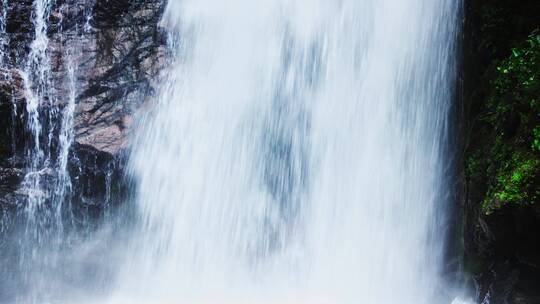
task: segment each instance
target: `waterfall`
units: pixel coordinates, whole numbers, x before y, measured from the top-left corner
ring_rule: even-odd
[[[34,39],[30,46],[30,51],[24,71],[22,74],[26,91],[26,101],[27,127],[31,134],[31,142],[28,148],[27,155],[29,161],[28,170],[30,172],[25,175],[24,186],[28,193],[28,201],[25,207],[28,215],[28,222],[27,229],[35,230],[27,232],[37,235],[45,223],[39,223],[39,213],[42,213],[39,209],[43,207],[47,193],[42,188],[42,175],[47,174],[47,165],[49,161],[48,153],[50,149],[47,143],[43,143],[42,141],[51,137],[47,135],[43,136],[44,129],[42,115],[42,107],[50,97],[49,91],[50,87],[50,64],[47,52],[48,44],[49,40],[47,34],[47,22],[50,11],[50,4],[48,0],[39,0],[34,2],[34,8],[33,21],[35,33]]]
[[[25,108],[24,117],[26,124],[26,131],[29,135],[25,148],[26,172],[19,191],[25,195],[23,212],[24,228],[19,238],[18,271],[22,278],[21,288],[26,288],[17,300],[22,303],[40,303],[48,298],[50,294],[55,294],[53,277],[62,274],[64,258],[60,248],[71,241],[64,232],[65,213],[69,215],[69,202],[71,187],[71,179],[68,166],[70,149],[74,139],[73,129],[77,90],[77,68],[74,59],[75,47],[68,46],[60,50],[54,50],[50,45],[49,29],[52,10],[58,9],[60,19],[56,25],[58,33],[62,36],[62,7],[55,7],[56,3],[49,0],[34,0],[33,4],[32,23],[34,27],[34,36],[29,48],[29,53],[19,68],[25,91]],[[61,57],[53,68],[51,55],[52,51],[57,51]],[[60,43],[65,43],[63,38]]]
[[[156,105],[139,119],[129,169],[136,185],[137,227],[109,302],[115,303],[450,303],[442,274],[446,207],[448,203],[448,117],[453,92],[455,48],[460,2],[452,0],[351,0],[335,1],[313,0],[232,0],[226,1],[186,0],[169,2],[163,23],[170,31],[170,46],[175,53]]]
[[[134,74],[148,70],[148,40],[123,41],[155,36],[127,31],[117,40],[105,27],[121,24],[95,12],[96,1],[33,0],[28,54],[22,49],[14,61],[9,46],[7,0],[0,0],[0,67],[21,74],[25,104],[13,104],[13,119],[25,123],[24,177],[16,194],[22,197],[10,240],[16,240],[13,251],[2,257],[0,266],[9,265],[7,280],[0,287],[14,294],[0,296],[0,301],[37,304],[94,303],[126,304],[173,303],[336,303],[404,304],[462,303],[445,278],[444,258],[448,226],[450,148],[448,127],[454,90],[456,45],[461,0],[169,0],[160,26],[167,30],[170,55],[168,68],[164,71],[154,100],[146,102],[133,121],[127,174],[134,193],[116,210],[103,210],[105,215],[92,231],[78,229],[72,209],[78,180],[69,173],[74,160],[75,123],[101,96],[77,109],[78,98],[95,89],[93,83],[116,82],[135,87]],[[101,42],[130,50],[132,41],[141,53],[118,54],[106,64],[98,60]],[[115,171],[104,173],[103,209],[116,203]],[[122,130],[132,105],[125,102],[120,122]],[[154,16],[142,5],[134,14]],[[118,1],[119,15],[130,1]],[[135,62],[120,71],[124,60]],[[0,232],[10,225],[1,220]],[[83,55],[82,47],[95,48]]]
[[[6,30],[6,24],[7,16],[8,4],[7,0],[2,0],[1,2],[0,21],[0,67],[3,68],[5,64],[6,51],[9,43]]]

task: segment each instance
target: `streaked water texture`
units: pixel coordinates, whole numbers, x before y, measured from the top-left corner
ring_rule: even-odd
[[[445,215],[448,189],[446,182],[448,117],[453,92],[455,39],[458,22],[459,1],[451,0],[258,0],[185,0],[169,2],[163,23],[170,31],[170,47],[176,52],[155,106],[140,119],[130,164],[130,173],[136,182],[139,223],[110,301],[114,303],[451,303],[445,296],[442,275]]]
[[[64,227],[64,222],[69,222],[71,186],[71,180],[68,165],[69,154],[74,140],[73,129],[77,90],[77,69],[72,57],[74,52],[81,52],[73,47],[67,46],[57,50],[53,50],[50,41],[51,16],[55,1],[49,0],[35,0],[28,3],[32,5],[31,21],[33,28],[33,37],[29,45],[28,54],[18,54],[15,62],[5,62],[8,44],[5,28],[8,16],[8,2],[3,0],[0,27],[2,33],[0,57],[0,64],[21,74],[25,103],[17,113],[17,101],[13,101],[13,120],[20,119],[24,121],[25,129],[20,133],[28,136],[24,141],[25,176],[17,192],[20,196],[17,217],[18,226],[14,228],[13,237],[15,254],[6,254],[5,259],[11,259],[6,273],[10,275],[3,285],[16,285],[17,291],[9,291],[18,295],[12,300],[18,303],[47,303],[53,294],[61,294],[61,290],[56,290],[57,280],[65,270],[64,257],[60,248],[69,242]],[[60,40],[64,40],[60,21],[57,29]],[[56,67],[53,67],[51,54],[57,51]],[[55,17],[63,17],[63,11],[59,10]],[[0,295],[0,300],[4,300],[4,295]],[[10,283],[11,277],[16,278]]]

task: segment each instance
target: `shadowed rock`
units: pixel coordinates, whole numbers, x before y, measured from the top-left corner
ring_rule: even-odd
[[[51,68],[49,93],[45,100],[40,101],[42,125],[47,126],[46,120],[64,109],[73,88],[73,79],[69,79],[71,70],[75,80],[74,142],[69,153],[69,169],[73,185],[72,194],[74,207],[80,210],[89,209],[85,206],[95,206],[99,209],[108,203],[106,192],[116,187],[110,183],[121,183],[132,117],[142,104],[149,101],[155,92],[159,75],[165,64],[167,53],[165,35],[159,24],[165,5],[165,0],[58,0],[53,1],[48,21],[47,35],[49,39],[48,53]],[[26,127],[28,118],[26,113],[25,84],[21,75],[25,69],[31,43],[34,38],[33,0],[14,0],[7,3],[6,35],[7,47],[4,66],[0,67],[0,200],[0,206],[22,206],[25,194],[21,182],[26,174],[28,141],[31,137]],[[53,141],[49,143],[52,149],[58,149],[58,129],[52,128]],[[49,142],[44,133],[41,142]],[[43,177],[53,182],[55,178]]]

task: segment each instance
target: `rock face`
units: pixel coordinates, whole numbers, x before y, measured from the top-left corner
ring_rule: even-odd
[[[41,105],[44,128],[49,128],[52,139],[43,138],[49,145],[51,150],[59,149],[58,137],[60,129],[47,125],[47,118],[64,109],[69,95],[75,92],[75,108],[73,118],[73,143],[69,152],[69,171],[71,180],[74,209],[83,216],[98,216],[120,186],[115,184],[122,180],[122,172],[129,134],[131,118],[135,111],[154,94],[159,75],[166,61],[166,38],[159,24],[166,2],[162,0],[53,0],[47,22],[48,54],[50,65],[50,95]],[[13,0],[7,2],[0,13],[4,14],[5,34],[2,34],[2,61],[0,65],[0,214],[6,214],[22,206],[19,190],[28,166],[27,152],[31,136],[27,127],[29,116],[26,110],[27,95],[23,77],[35,31],[32,19],[34,15],[33,0]]]
[[[152,95],[158,74],[164,64],[165,56],[165,38],[158,26],[165,5],[162,0],[144,1],[120,1],[96,1],[92,13],[93,37],[81,41],[82,49],[89,50],[77,62],[88,62],[86,72],[80,73],[86,78],[79,99],[75,124],[76,138],[77,143],[115,156],[126,148],[126,130],[129,126],[134,108],[141,104],[147,96]]]
[[[488,118],[501,109],[493,108],[494,96],[501,87],[497,83],[498,67],[513,56],[517,58],[516,47],[522,45],[540,24],[540,3],[536,1],[524,1],[496,0],[486,1],[468,0],[465,7],[466,21],[464,30],[463,59],[462,63],[464,91],[462,107],[464,115],[461,127],[463,142],[463,164],[462,173],[465,259],[464,268],[474,283],[478,303],[540,303],[540,202],[526,195],[521,196],[533,199],[511,202],[493,201],[488,197],[493,196],[492,185],[499,183],[508,184],[501,191],[511,191],[514,182],[524,177],[517,170],[509,180],[486,173],[494,170],[495,166],[511,168],[516,159],[506,155],[519,155],[520,149],[524,149],[526,155],[535,155],[530,144],[517,136],[518,132],[528,134],[522,123],[518,131],[513,115],[518,111],[502,112],[498,119],[509,119],[506,125],[494,122],[503,127],[493,129]],[[494,154],[497,144],[492,138],[499,138],[504,141],[504,153]],[[530,119],[537,119],[527,110],[522,117],[531,115]],[[505,100],[513,106],[511,97],[505,96]],[[539,172],[527,172],[532,177]],[[502,192],[495,198],[505,198]]]
[[[0,8],[0,253],[0,303],[28,302],[22,297],[37,293],[41,296],[55,298],[54,291],[35,282],[41,280],[40,274],[56,273],[68,280],[87,280],[82,286],[106,284],[103,276],[108,270],[86,265],[84,269],[79,269],[76,263],[53,265],[44,256],[48,251],[46,244],[57,246],[57,250],[70,250],[73,239],[67,236],[58,241],[59,230],[65,237],[74,232],[81,238],[92,230],[107,213],[115,210],[116,202],[124,201],[128,191],[124,170],[132,117],[143,104],[151,100],[167,57],[166,38],[159,24],[166,0],[50,0],[50,10],[47,14],[45,35],[47,39],[46,62],[41,57],[35,66],[48,68],[45,85],[39,87],[33,79],[37,71],[29,69],[37,35],[34,0],[2,0]],[[39,95],[37,116],[41,129],[37,133],[30,123],[37,117],[31,110],[32,101],[39,90],[47,90]],[[34,220],[28,207],[32,197],[42,197]],[[50,215],[57,205],[61,207],[60,216]],[[37,159],[37,167],[32,163],[32,159]],[[34,221],[28,233],[30,219]],[[36,145],[41,150],[36,154]],[[41,301],[33,298],[30,302]]]

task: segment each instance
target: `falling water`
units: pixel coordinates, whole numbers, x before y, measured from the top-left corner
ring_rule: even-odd
[[[0,15],[0,68],[4,68],[5,62],[6,53],[9,41],[6,30],[6,26],[8,5],[8,0],[1,0]]]
[[[448,303],[442,273],[445,207],[447,203],[446,168],[447,119],[452,96],[454,72],[454,51],[459,0],[351,0],[335,1],[313,0],[232,0],[228,1],[188,0],[169,2],[163,24],[170,29],[170,43],[176,57],[163,86],[157,107],[141,118],[129,168],[137,186],[137,205],[140,221],[110,303]]]
[[[35,230],[29,233],[38,234],[44,223],[35,223],[38,221],[37,216],[44,204],[46,193],[42,187],[42,176],[47,173],[47,165],[48,161],[47,156],[48,149],[42,144],[44,127],[42,123],[43,119],[40,117],[42,113],[42,106],[49,97],[50,81],[50,66],[49,57],[47,51],[49,40],[47,34],[47,22],[50,11],[50,5],[49,0],[38,0],[34,2],[34,39],[31,45],[25,69],[22,75],[26,91],[26,102],[27,126],[31,134],[31,143],[28,149],[27,159],[29,160],[28,172],[23,183],[28,193],[28,199],[26,207],[26,211],[28,215],[28,229]]]
[[[60,275],[63,271],[61,246],[69,241],[64,233],[64,214],[67,209],[65,205],[70,196],[71,186],[71,179],[68,168],[69,153],[73,142],[73,124],[77,90],[76,67],[74,60],[75,48],[68,45],[62,50],[60,66],[56,67],[65,75],[56,78],[53,71],[48,31],[51,12],[55,3],[49,0],[34,0],[33,5],[32,21],[34,28],[34,38],[30,45],[28,56],[20,70],[25,90],[25,107],[26,127],[29,137],[25,151],[27,162],[26,174],[19,191],[25,194],[23,219],[25,224],[24,231],[19,237],[18,269],[22,282],[20,297],[16,300],[21,303],[41,303],[51,295],[59,292],[53,290],[54,277]],[[59,25],[57,29],[62,39],[62,8],[59,8]]]

